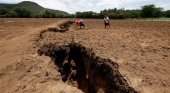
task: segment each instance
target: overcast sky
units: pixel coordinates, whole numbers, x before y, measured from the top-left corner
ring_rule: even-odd
[[[170,0],[0,0],[0,3],[17,3],[23,1],[31,1],[35,2],[44,7],[47,8],[61,10],[65,11],[69,13],[75,13],[77,11],[89,11],[100,12],[100,10],[111,8],[117,8],[134,9],[140,9],[140,5],[141,6],[148,4],[155,4],[157,6],[162,7],[166,10],[170,10]]]

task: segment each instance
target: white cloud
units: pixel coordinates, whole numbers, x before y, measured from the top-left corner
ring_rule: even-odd
[[[111,8],[122,8],[122,7],[130,9],[139,8],[141,7],[139,6],[142,6],[146,4],[155,4],[159,6],[163,7],[167,9],[170,9],[170,1],[168,0],[161,0],[163,1],[159,0],[28,0],[31,1],[35,2],[44,7],[48,8],[61,10],[71,13],[75,13],[77,11],[91,11],[100,12],[100,10]],[[23,1],[25,0],[0,0],[0,2],[14,3]]]

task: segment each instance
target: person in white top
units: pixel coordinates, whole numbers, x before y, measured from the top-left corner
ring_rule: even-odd
[[[104,17],[104,21],[105,29],[108,25],[110,29],[109,17],[107,16]]]
[[[80,30],[82,26],[85,28],[85,25],[82,19],[80,21]]]

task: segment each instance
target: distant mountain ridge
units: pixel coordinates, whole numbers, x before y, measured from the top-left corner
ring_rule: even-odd
[[[0,3],[0,9],[6,9],[10,11],[11,10],[17,8],[25,8],[31,11],[32,13],[37,14],[42,14],[47,10],[56,14],[57,15],[64,15],[65,16],[70,15],[68,13],[60,10],[56,10],[45,8],[41,6],[34,2],[28,1],[25,1],[21,2],[17,4],[12,4]]]

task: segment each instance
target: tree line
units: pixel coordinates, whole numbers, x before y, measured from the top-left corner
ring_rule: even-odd
[[[103,18],[104,15],[106,15],[113,19],[119,19],[134,18],[159,18],[161,17],[170,18],[170,10],[168,10],[164,11],[163,8],[159,7],[154,6],[156,5],[150,4],[152,5],[146,5],[141,7],[141,9],[125,10],[124,8],[118,9],[117,8],[111,9],[105,9],[101,11],[99,12],[101,13],[96,13],[92,11],[82,12],[76,12],[76,17],[79,18]]]
[[[51,11],[46,10],[44,13],[39,14],[35,14],[33,13],[29,10],[25,8],[20,8],[20,7],[13,9],[9,11],[8,9],[0,9],[0,17],[3,18],[35,18],[103,18],[104,15],[106,15],[110,17],[112,19],[118,19],[135,18],[158,18],[163,17],[170,18],[170,10],[168,10],[164,11],[163,8],[159,7],[154,6],[156,5],[150,4],[152,5],[146,5],[141,7],[141,9],[125,10],[124,8],[118,9],[117,8],[111,9],[105,9],[101,11],[98,13],[92,11],[80,12],[76,12],[75,14],[61,15],[55,13]]]

